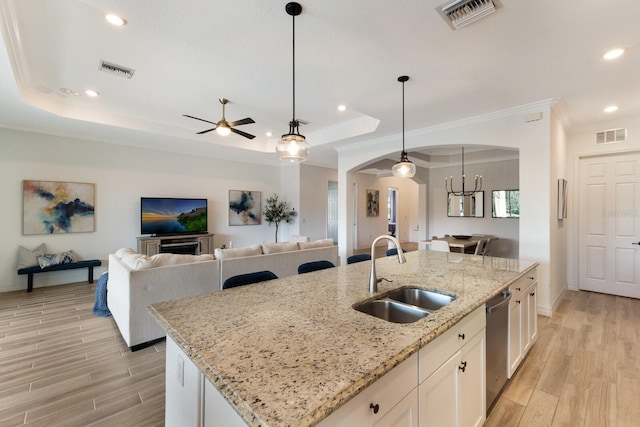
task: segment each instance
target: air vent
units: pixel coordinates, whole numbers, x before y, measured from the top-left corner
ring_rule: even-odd
[[[596,133],[596,144],[614,143],[626,141],[627,135],[627,128],[620,128],[618,129],[613,129],[601,131]]]
[[[496,8],[494,1],[490,0],[453,0],[441,6],[437,9],[440,14],[452,29],[458,29],[467,25],[485,16],[495,12]]]
[[[133,77],[135,70],[101,60],[99,64],[99,70],[102,71],[113,74],[130,79]]]

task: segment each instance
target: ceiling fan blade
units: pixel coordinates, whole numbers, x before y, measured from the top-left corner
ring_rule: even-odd
[[[202,134],[210,132],[216,129],[215,127],[213,128],[199,132],[195,133],[198,134]]]
[[[245,132],[238,130],[234,128],[231,128],[231,132],[235,133],[249,139],[251,139],[255,138],[255,136]]]
[[[229,126],[232,127],[242,125],[255,123],[255,121],[253,119],[249,118],[245,118],[243,119],[231,122],[229,122]]]
[[[215,122],[213,122],[199,118],[192,116],[188,115],[184,115],[182,116],[197,120],[212,124],[217,125],[217,123]]]

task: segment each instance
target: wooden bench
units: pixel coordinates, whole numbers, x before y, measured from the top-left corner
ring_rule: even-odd
[[[39,266],[34,266],[22,268],[18,270],[18,275],[28,274],[28,282],[27,291],[31,292],[33,288],[33,274],[46,272],[66,270],[84,268],[88,268],[88,282],[93,284],[94,278],[93,280],[94,267],[102,265],[100,260],[84,260],[82,261],[77,261],[72,263],[58,264],[42,268]]]

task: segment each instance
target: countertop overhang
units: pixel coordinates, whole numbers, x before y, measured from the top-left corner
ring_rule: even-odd
[[[406,253],[407,262],[399,265],[396,256],[376,259],[377,274],[394,282],[381,281],[377,294],[369,294],[368,283],[370,262],[363,262],[334,268],[152,305],[149,310],[167,332],[250,426],[314,426],[364,389],[502,290],[537,266],[537,262],[422,250]],[[423,319],[409,324],[391,323],[357,311],[352,305],[400,287],[412,285],[457,295],[454,301]]]

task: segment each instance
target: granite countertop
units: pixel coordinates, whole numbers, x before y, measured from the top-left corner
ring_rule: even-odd
[[[154,304],[149,309],[164,328],[250,426],[313,426],[368,386],[538,264],[534,262],[422,250],[406,253],[407,262],[399,265],[396,256],[376,259],[377,274],[394,282],[380,282],[377,295],[402,286],[413,285],[454,294],[458,297],[451,303],[417,322],[406,324],[391,323],[354,310],[351,305],[372,298],[368,283],[370,263],[364,262],[178,300]]]

